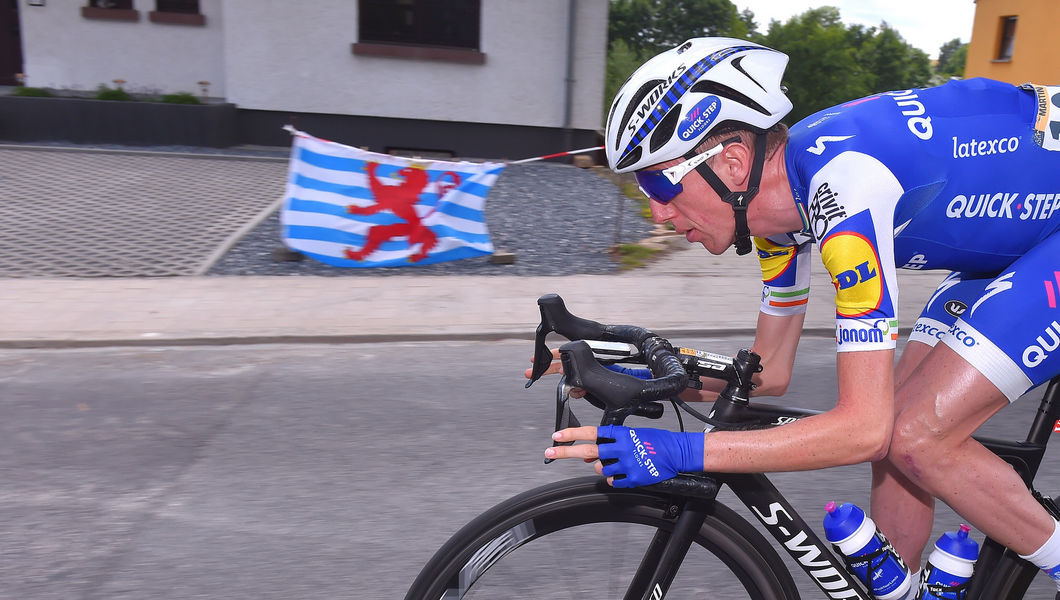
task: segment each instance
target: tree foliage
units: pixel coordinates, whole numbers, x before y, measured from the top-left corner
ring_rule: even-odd
[[[646,60],[693,37],[720,36],[747,38],[753,30],[753,14],[746,10],[741,14],[729,0],[610,0],[607,71],[605,86],[605,114],[622,83]]]
[[[729,36],[751,40],[787,53],[790,59],[783,81],[796,108],[784,121],[791,123],[824,108],[878,92],[927,86],[937,78],[926,53],[909,45],[898,32],[885,22],[876,27],[843,24],[839,10],[828,6],[812,9],[782,22],[771,21],[765,33],[759,32],[751,10],[740,11],[728,0],[611,0],[607,94],[608,105],[621,84],[638,65],[654,55],[691,37],[710,36]],[[959,59],[959,47],[946,55],[948,62]],[[938,74],[943,74],[941,53]]]
[[[606,63],[605,95],[606,103],[604,108],[605,116],[610,109],[610,104],[621,86],[643,61],[638,53],[632,49],[624,39],[615,39],[610,45]]]
[[[832,7],[820,7],[793,17],[783,24],[777,21],[771,22],[767,33],[753,40],[786,53],[790,59],[783,80],[795,108],[785,121],[792,123],[820,109],[871,93],[865,69],[859,62],[859,49],[872,37],[862,28],[847,29],[841,22],[839,11]]]
[[[755,41],[786,53],[791,58],[783,80],[794,105],[793,111],[785,120],[791,123],[825,108],[874,93],[927,86],[933,81],[930,61],[926,53],[909,45],[897,31],[884,22],[878,27],[842,24],[838,8],[820,7],[795,16],[785,22],[772,21],[766,34],[757,36]]]
[[[609,43],[620,40],[645,60],[692,37],[717,36],[746,37],[749,30],[736,7],[728,0],[610,0]]]
[[[939,50],[939,57],[935,68],[937,74],[943,78],[956,77],[962,77],[965,69],[968,47],[967,43],[962,44],[958,38],[955,38],[942,45]]]

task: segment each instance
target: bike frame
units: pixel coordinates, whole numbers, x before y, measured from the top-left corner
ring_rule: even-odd
[[[848,573],[843,563],[831,550],[830,544],[820,538],[764,474],[708,474],[708,478],[719,484],[727,485],[829,599],[871,600],[871,596],[857,580]],[[976,437],[986,447],[1013,466],[1030,487],[1045,452],[1048,440],[1060,416],[1060,377],[1049,382],[1025,442]],[[999,600],[1002,589],[1014,589],[1020,598],[1038,571],[1036,567],[988,537],[984,542],[969,589],[968,600]],[[658,547],[653,543],[642,564],[656,564],[649,595],[642,595],[631,586],[632,597],[662,598],[691,542],[691,537],[702,523],[704,508],[693,505],[690,511],[681,513],[668,542]],[[711,415],[727,422],[763,426],[781,426],[817,412],[802,409],[721,399]],[[1056,509],[1051,500],[1034,493],[1055,516]],[[712,493],[709,487],[704,489],[705,494]]]
[[[717,427],[732,428],[781,426],[818,412],[749,401],[753,375],[761,371],[760,356],[744,348],[733,358],[687,348],[675,348],[645,329],[629,326],[605,325],[571,315],[558,295],[550,294],[538,299],[542,319],[536,332],[534,366],[527,388],[544,374],[553,357],[544,340],[551,331],[574,341],[559,348],[565,372],[557,389],[556,430],[580,424],[570,411],[566,380],[586,391],[586,400],[605,410],[600,425],[622,424],[626,417],[634,415],[658,418],[664,409],[658,401],[674,395],[686,387],[702,389],[701,376],[725,382],[708,419],[682,403],[685,410]],[[819,538],[764,474],[683,474],[647,488],[672,499],[671,514],[677,517],[673,531],[657,533],[627,592],[626,599],[662,600],[722,484],[728,486],[828,598],[870,600],[870,595],[825,542]],[[1049,382],[1025,441],[1015,442],[976,436],[978,441],[1015,468],[1030,489],[1055,426],[1060,428],[1060,375]],[[1021,598],[1038,569],[988,537],[983,545],[969,589],[968,600],[1000,600],[1007,597]],[[598,361],[648,363],[654,378],[635,385],[636,377],[609,375]],[[1060,519],[1060,511],[1050,498],[1031,492],[1054,517]],[[584,340],[599,340],[594,349]]]

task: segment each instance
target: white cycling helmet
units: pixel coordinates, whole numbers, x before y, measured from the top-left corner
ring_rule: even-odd
[[[732,38],[694,38],[651,59],[634,72],[617,94],[608,117],[605,141],[609,166],[617,173],[631,172],[677,158],[693,159],[697,145],[712,133],[730,129],[749,129],[755,132],[753,161],[746,191],[731,191],[704,160],[694,167],[724,202],[732,205],[735,222],[734,246],[738,254],[748,254],[752,248],[746,208],[759,191],[768,139],[764,132],[778,123],[793,108],[781,85],[781,78],[789,57],[784,54],[757,44]],[[646,171],[637,175],[639,183],[645,176],[644,188],[652,172]],[[660,196],[655,196],[659,202],[669,202]]]
[[[756,131],[767,130],[781,120],[793,107],[781,86],[781,78],[789,58],[785,54],[751,42],[729,38],[693,38],[651,59],[637,69],[623,85],[613,101],[606,125],[606,150],[609,166],[618,174],[633,171],[687,155],[706,137],[726,124],[745,125]]]

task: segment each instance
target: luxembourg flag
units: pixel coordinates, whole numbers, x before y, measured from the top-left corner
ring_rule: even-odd
[[[291,249],[327,264],[343,267],[383,267],[428,264],[493,253],[494,249],[485,222],[484,207],[487,194],[504,168],[505,164],[415,160],[374,153],[317,138],[287,126],[294,137],[285,197],[281,217],[284,242]]]

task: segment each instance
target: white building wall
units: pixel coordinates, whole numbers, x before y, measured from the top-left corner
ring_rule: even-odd
[[[205,26],[151,23],[147,13],[155,9],[155,0],[134,0],[133,8],[140,11],[138,22],[83,18],[80,9],[88,3],[83,0],[46,0],[46,6],[29,6],[19,0],[25,71],[28,86],[94,91],[101,83],[113,88],[115,79],[125,80],[124,89],[131,92],[156,93],[187,92],[200,94],[198,81],[210,81],[209,95],[221,98],[226,94],[223,57],[224,27],[220,0],[200,0],[200,9],[206,20]]]
[[[86,19],[80,14],[86,0],[47,0],[45,7],[20,6],[27,86],[90,90],[122,78],[127,91],[148,93],[199,92],[198,81],[210,81],[209,93],[247,109],[455,121],[592,129],[601,128],[606,50],[608,0],[576,0],[575,67],[570,122],[565,124],[567,73],[568,0],[482,0],[481,50],[486,56],[484,66],[439,61],[354,55],[350,49],[357,40],[357,4],[356,0],[200,0],[205,26],[151,23],[147,13],[155,8],[155,0],[133,0],[141,18],[135,22]]]
[[[225,68],[228,78],[228,99],[242,108],[252,109],[560,127],[564,126],[568,0],[482,0],[481,51],[487,56],[484,66],[439,61],[354,55],[350,48],[357,39],[357,3],[351,0],[318,0],[296,3],[285,0],[223,0],[226,29]],[[572,128],[594,129],[601,126],[603,84],[606,50],[607,0],[578,0],[576,81]]]

